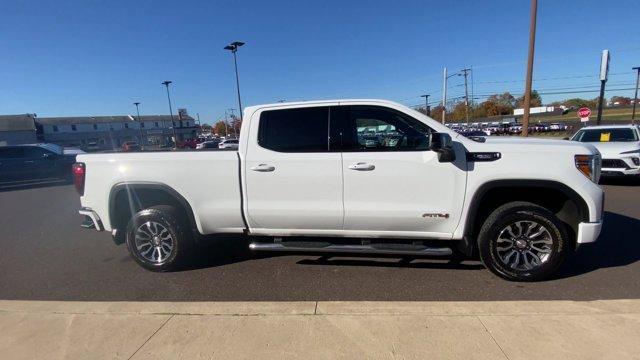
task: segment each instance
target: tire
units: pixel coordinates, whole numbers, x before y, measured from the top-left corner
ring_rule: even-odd
[[[187,223],[173,206],[161,205],[145,209],[135,214],[130,220],[126,229],[126,242],[130,255],[139,265],[148,270],[159,272],[171,271],[176,269],[190,258],[192,246],[192,239],[189,235]]]
[[[488,269],[500,277],[512,281],[539,281],[547,278],[559,268],[570,248],[568,235],[565,226],[555,215],[545,208],[535,204],[526,202],[512,202],[501,206],[491,213],[482,226],[478,236],[479,251],[481,260]]]

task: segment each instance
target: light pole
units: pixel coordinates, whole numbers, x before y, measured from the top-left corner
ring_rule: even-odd
[[[632,113],[632,124],[636,123],[635,122],[635,117],[636,105],[638,101],[638,90],[640,79],[640,67],[635,67],[631,69],[638,71],[637,72],[636,86],[635,90],[634,101]]]
[[[428,99],[430,95],[426,94],[420,96],[425,98],[425,111],[427,116],[430,116],[430,108],[428,104]]]
[[[140,116],[139,108],[140,102],[136,102],[132,103],[136,106],[137,115],[137,119],[139,123],[140,137],[140,145],[144,150],[144,138],[142,128],[142,124]]]
[[[177,147],[177,138],[175,128],[175,124],[172,112],[172,107],[169,90],[169,85],[173,82],[168,80],[161,83],[165,85],[166,89],[169,106],[170,112],[171,121],[173,137],[173,146],[175,150]]]
[[[528,129],[530,113],[532,79],[535,44],[536,21],[537,15],[537,0],[532,0],[531,4],[530,19],[530,23],[529,44],[527,66],[524,100],[524,110],[522,127],[522,131],[521,135],[524,137],[528,137]]]
[[[236,55],[238,48],[244,45],[246,43],[242,42],[236,41],[224,47],[225,50],[230,50],[233,54],[236,80],[237,92],[239,111],[240,115],[240,119],[242,119],[242,109],[240,91],[238,71],[237,60],[237,55]]]

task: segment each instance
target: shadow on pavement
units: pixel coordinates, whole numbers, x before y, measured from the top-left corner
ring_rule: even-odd
[[[620,267],[634,263],[640,260],[640,220],[623,215],[611,212],[605,212],[603,228],[599,239],[594,243],[582,245],[576,253],[570,254],[566,261],[557,274],[556,278],[566,278],[581,275],[598,269],[614,267]]]
[[[633,177],[627,176],[629,177],[617,177],[601,178],[599,183],[600,185],[623,186],[640,186],[640,177]]]
[[[0,192],[5,192],[38,188],[58,186],[67,185],[71,183],[69,180],[60,178],[42,178],[40,179],[37,178],[33,179],[26,179],[4,180],[0,180]]]
[[[267,258],[291,255],[301,255],[310,258],[296,261],[300,265],[371,267],[476,270],[485,267],[476,260],[467,260],[463,261],[450,257],[439,258],[427,257],[409,257],[358,255],[347,255],[335,256],[331,254],[309,253],[310,254],[290,253],[251,252],[248,248],[247,240],[240,238],[217,238],[213,237],[204,239],[199,246],[194,260],[180,270],[184,271],[214,267],[246,261],[253,259]],[[595,243],[582,245],[577,252],[570,254],[564,264],[551,280],[577,276],[588,273],[601,268],[620,267],[634,263],[640,260],[640,239],[640,220],[612,212],[605,212],[604,224],[602,232],[599,238]]]
[[[455,259],[445,258],[439,258],[435,259],[431,258],[383,258],[371,259],[370,257],[365,259],[343,258],[333,258],[329,256],[321,256],[316,259],[306,259],[298,261],[297,264],[306,265],[352,266],[373,266],[378,267],[401,268],[441,269],[476,270],[482,269],[485,267],[476,261],[466,262],[463,263]]]

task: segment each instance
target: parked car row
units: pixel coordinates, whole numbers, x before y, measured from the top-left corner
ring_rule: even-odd
[[[486,133],[484,136],[497,135],[513,135],[520,134],[522,130],[522,125],[514,123],[506,123],[504,124],[472,124],[468,126],[465,124],[455,124],[447,125],[453,130],[459,133],[480,132]],[[572,131],[572,126],[558,123],[552,123],[546,124],[539,123],[529,125],[529,132],[534,133],[561,132]]]

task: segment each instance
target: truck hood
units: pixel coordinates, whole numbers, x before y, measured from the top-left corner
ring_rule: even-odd
[[[623,155],[640,155],[640,142],[595,142],[591,143],[586,143],[594,146],[601,153],[603,158],[618,158],[623,153]]]
[[[595,154],[599,152],[593,145],[586,143],[581,143],[572,141],[536,138],[508,137],[493,137],[489,136],[484,143],[475,143],[480,146],[473,146],[473,151],[505,151],[507,150],[521,152],[556,152],[560,151],[565,152],[572,152],[575,154]]]

